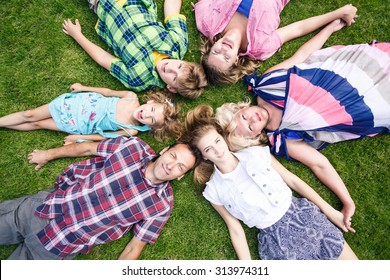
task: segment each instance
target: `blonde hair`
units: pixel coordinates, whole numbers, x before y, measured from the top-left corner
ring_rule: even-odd
[[[180,109],[178,105],[173,103],[169,97],[165,94],[161,93],[160,91],[155,89],[148,92],[143,98],[144,102],[152,101],[164,105],[164,112],[163,110],[164,119],[163,123],[152,127],[152,130],[149,132],[158,140],[163,140],[169,137],[174,136],[177,140],[181,135],[182,131],[182,127],[180,123]]]
[[[240,110],[251,106],[251,102],[248,98],[246,101],[235,103],[224,103],[221,107],[217,108],[215,117],[218,124],[223,129],[225,138],[227,143],[230,150],[234,152],[242,149],[247,147],[259,145],[268,145],[268,138],[264,130],[258,136],[251,138],[246,138],[235,134],[235,131],[238,125],[234,118],[235,114]]]
[[[183,68],[183,78],[178,79],[177,83],[178,85],[176,89],[179,94],[184,97],[191,99],[195,99],[199,97],[202,93],[207,85],[208,85],[205,73],[203,67],[198,63],[190,62],[186,62]]]
[[[185,120],[185,132],[183,138],[194,146],[196,147],[197,144],[203,136],[211,130],[216,130],[217,132],[222,134],[222,130],[218,126],[213,116],[213,110],[211,106],[207,105],[200,105],[195,108],[187,113]],[[196,187],[203,187],[210,178],[214,170],[214,165],[209,161],[203,160],[194,170],[194,175],[193,179]]]
[[[205,35],[201,35],[201,62],[203,67],[206,74],[207,79],[210,84],[217,85],[225,85],[234,84],[244,76],[256,72],[262,61],[253,60],[246,56],[238,56],[238,64],[234,64],[226,71],[222,71],[213,66],[209,65],[208,60],[211,49],[215,41],[217,41],[222,37],[221,34],[217,34],[213,41],[209,40]]]

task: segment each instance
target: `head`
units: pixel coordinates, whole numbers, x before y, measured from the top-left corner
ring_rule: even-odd
[[[159,140],[162,140],[172,136],[176,138],[180,137],[182,128],[179,118],[180,116],[180,110],[178,105],[173,103],[170,98],[166,95],[156,90],[151,90],[148,94],[144,96],[143,100],[145,103],[140,106],[134,113],[136,118],[138,121],[151,127],[152,128],[151,132],[154,137]]]
[[[207,105],[200,105],[187,113],[185,124],[185,130],[190,143],[199,150],[203,158],[202,163],[195,169],[194,178],[196,185],[204,185],[209,179],[214,169],[213,163],[214,164],[218,165],[223,163],[230,152],[226,142],[221,132],[222,131],[213,118],[213,109]]]
[[[148,168],[151,173],[149,173],[147,169],[147,174],[152,174],[149,178],[155,183],[159,183],[173,180],[177,179],[179,180],[187,173],[192,170],[198,165],[201,160],[201,156],[198,150],[191,145],[187,143],[181,142],[176,142],[170,146],[165,148],[160,152],[158,157],[155,158],[147,168]]]
[[[187,62],[182,60],[170,59],[162,59],[157,63],[156,68],[158,73],[160,77],[167,85],[167,89],[172,93],[177,93],[187,98],[194,99],[200,96],[207,84],[206,76],[202,67],[200,64],[192,62]]]
[[[237,47],[233,48],[230,42],[226,40],[219,34],[211,42],[207,37],[203,36],[201,38],[201,61],[209,83],[216,85],[225,85],[234,84],[245,75],[248,75],[256,71],[260,64],[260,62],[249,59],[247,56],[239,56]]]
[[[268,142],[268,138],[264,130],[269,120],[268,111],[261,107],[256,105],[252,106],[251,105],[249,100],[244,102],[234,103],[227,103],[223,105],[216,110],[216,120],[223,130],[227,142],[230,150],[237,151],[247,147],[258,145],[266,145]]]

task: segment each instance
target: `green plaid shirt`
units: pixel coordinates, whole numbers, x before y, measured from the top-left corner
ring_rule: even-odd
[[[157,8],[154,0],[135,0],[119,1],[125,4],[122,6],[114,0],[99,0],[97,12],[99,20],[96,26],[96,32],[107,44],[114,53],[117,58],[111,62],[110,73],[124,84],[128,88],[137,92],[149,89],[155,87],[166,87],[165,83],[161,80],[156,70],[154,63],[153,51],[163,54],[165,54],[174,59],[183,59],[188,47],[188,35],[185,17],[181,15],[174,15],[170,16],[166,19],[165,26],[157,20]]]

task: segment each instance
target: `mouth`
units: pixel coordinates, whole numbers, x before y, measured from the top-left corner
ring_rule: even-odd
[[[226,46],[231,49],[233,48],[233,44],[229,41],[228,40],[224,40],[222,43],[222,45]]]
[[[260,122],[262,121],[262,118],[260,114],[256,112],[257,113],[255,113],[257,117]]]
[[[138,113],[138,119],[143,119],[143,110],[140,110]]]

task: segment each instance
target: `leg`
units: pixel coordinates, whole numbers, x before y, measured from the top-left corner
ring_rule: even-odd
[[[39,107],[31,110],[29,110],[13,113],[0,118],[0,127],[4,127],[11,128],[14,126],[20,125],[22,124],[34,122],[46,119],[51,118],[50,112],[49,109],[49,104],[45,104],[45,105]]]
[[[61,129],[59,129],[52,118],[48,118],[48,119],[41,120],[39,121],[26,123],[18,125],[12,126],[7,126],[7,128],[8,128],[21,131],[28,131],[41,129],[45,129],[57,131],[61,131]]]
[[[347,242],[345,242],[343,250],[341,254],[338,259],[339,260],[358,260],[358,258],[350,247]]]

